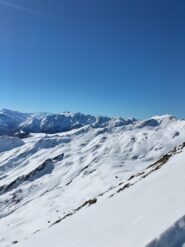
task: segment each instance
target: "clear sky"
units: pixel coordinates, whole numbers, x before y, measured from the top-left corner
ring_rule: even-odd
[[[69,111],[96,114],[143,118],[158,114],[170,113],[185,119],[185,0],[0,0],[0,108],[10,108],[16,110],[32,112],[44,111],[55,112]]]

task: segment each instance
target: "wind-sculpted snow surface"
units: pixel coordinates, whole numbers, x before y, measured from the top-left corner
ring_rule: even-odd
[[[34,134],[30,133],[26,138],[21,140],[21,146],[13,146],[8,150],[0,153],[0,247],[9,246],[17,241],[19,242],[29,237],[34,233],[48,228],[57,222],[61,222],[71,216],[71,219],[92,204],[98,205],[101,200],[110,192],[110,196],[123,187],[132,176],[135,180],[136,175],[144,173],[147,167],[154,163],[170,151],[184,142],[185,136],[185,121],[177,120],[170,115],[153,117],[152,121],[148,120],[144,121],[132,121],[122,124],[122,120],[113,120],[100,127],[91,124],[73,130],[55,134],[36,133]],[[98,121],[105,124],[104,119]],[[116,245],[100,245],[103,246],[118,246]],[[32,246],[46,246],[42,244]],[[121,202],[120,207],[125,203]],[[91,245],[81,245],[82,247]],[[158,124],[154,124],[155,120]]]
[[[21,247],[43,246],[44,247],[57,247],[61,245],[63,247],[115,247],[113,246],[122,247],[124,246],[129,247],[184,247],[185,226],[184,222],[185,202],[185,195],[184,191],[185,185],[185,181],[184,177],[185,171],[185,150],[184,145],[170,153],[170,158],[155,170],[145,177],[123,191],[110,198],[112,190],[106,193],[103,197],[99,197],[97,202],[90,207],[80,211],[72,216],[67,218],[50,228],[33,235],[30,239],[21,242],[16,246]],[[156,240],[151,243],[154,238]]]

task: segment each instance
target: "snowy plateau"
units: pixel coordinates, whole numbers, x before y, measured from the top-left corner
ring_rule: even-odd
[[[21,247],[155,247],[185,247],[185,120],[179,120],[170,115],[156,116],[146,120],[128,119],[86,115],[79,113],[66,112],[59,114],[42,113],[36,114],[22,113],[4,109],[0,113],[0,247],[16,246]]]

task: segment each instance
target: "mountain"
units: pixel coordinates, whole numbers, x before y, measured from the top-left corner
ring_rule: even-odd
[[[16,111],[12,111],[7,109],[0,110],[0,135],[4,135],[6,134],[13,135],[19,131],[23,131],[27,133],[46,133],[50,134],[53,133],[57,133],[79,128],[84,126],[91,125],[95,127],[95,128],[99,127],[114,126],[120,126],[129,124],[137,120],[133,119],[129,119],[125,120],[122,118],[112,118],[100,116],[97,117],[89,115],[85,115],[81,113],[77,113],[65,112],[60,114],[38,113],[39,114],[31,113],[21,113]]]
[[[0,111],[0,135],[6,134],[10,134],[14,132],[22,122],[23,122],[28,118],[29,114],[26,114],[15,111],[13,111],[6,109],[4,109]]]
[[[91,117],[84,116],[84,121],[81,114],[63,113],[56,117],[64,116],[68,119],[80,119],[80,126],[68,131],[57,133],[32,133],[30,128],[29,135],[22,139],[10,136],[0,136],[0,143],[0,247],[10,246],[14,244],[26,247],[33,246],[60,246],[61,242],[63,247],[108,246],[143,246],[151,242],[165,231],[183,216],[183,194],[184,183],[182,179],[184,173],[183,166],[185,131],[185,121],[177,119],[171,115],[155,116],[146,120],[125,120],[121,118]],[[45,113],[41,114],[7,113],[4,109],[4,115],[19,122],[19,130],[21,135],[25,129],[20,126],[28,126],[28,119],[41,118],[41,122],[50,117],[52,125],[56,116]],[[166,204],[171,206],[164,213]],[[78,120],[71,120],[70,123],[74,123]],[[160,219],[164,214],[164,221]],[[145,238],[143,231],[147,231]]]

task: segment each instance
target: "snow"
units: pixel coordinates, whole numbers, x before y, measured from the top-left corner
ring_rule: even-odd
[[[8,151],[9,150],[13,150],[11,149],[19,147],[25,144],[24,143],[22,140],[21,140],[15,137],[4,136],[0,136],[0,152]]]
[[[172,157],[168,163],[159,170],[153,173],[133,186],[111,198],[104,198],[99,200],[96,204],[81,211],[50,228],[32,236],[30,239],[17,245],[19,247],[29,247],[34,246],[55,247],[59,246],[68,247],[81,247],[85,246],[92,247],[103,247],[101,246],[111,247],[115,246],[140,247],[146,246],[150,241],[156,238],[176,221],[184,215],[185,193],[184,194],[185,182],[184,178],[185,170],[184,162],[185,158],[185,149],[183,152]],[[182,223],[180,226],[182,230]]]
[[[175,247],[179,246],[180,247],[184,247],[185,239],[185,215],[178,220],[159,237],[146,246],[147,247],[162,247],[166,246],[171,247]]]
[[[129,212],[135,217],[135,221],[141,223],[145,214],[144,200],[145,193],[150,189],[150,182],[139,190],[137,197],[134,191],[132,197],[126,190],[123,194],[128,196],[123,200],[117,201],[117,206],[113,205],[113,211],[108,205],[119,199],[122,193],[107,200],[108,194],[115,192],[120,183],[126,183],[131,176],[145,171],[147,167],[158,160],[167,153],[184,142],[185,132],[185,121],[179,120],[167,115],[142,121],[130,120],[126,121],[120,118],[111,119],[107,123],[103,117],[97,118],[95,124],[86,125],[69,131],[53,134],[38,133],[30,134],[24,140],[16,139],[21,145],[10,145],[7,141],[2,143],[0,147],[8,145],[8,150],[0,153],[0,227],[1,231],[0,242],[1,247],[9,246],[15,241],[20,242],[31,237],[34,232],[40,231],[47,234],[49,227],[58,220],[78,208],[90,199],[98,198],[98,202],[94,206],[82,210],[72,216],[71,220],[86,212],[91,212],[95,208],[99,211],[103,206],[104,210],[98,213],[110,230],[106,228],[104,234],[113,234],[112,241],[119,242],[120,238],[116,241],[116,231],[121,234],[123,227],[125,232],[129,236],[131,229],[119,222],[119,218],[128,224],[134,218],[127,218],[123,212]],[[83,224],[82,235],[85,227],[90,230],[87,236],[92,232],[92,242],[94,237],[101,238],[97,233],[100,226],[100,235],[104,228],[96,217],[96,212],[91,214],[96,218],[98,226],[89,215],[84,216],[91,222],[89,226]],[[169,216],[169,223],[159,230],[159,235],[169,226],[181,217],[181,213],[174,215],[173,222]],[[71,229],[74,236],[78,237],[81,232],[75,231],[76,224],[80,224],[77,217],[77,223],[67,223]],[[145,201],[146,205],[152,209],[156,202],[151,199]],[[113,214],[114,208],[120,214],[109,219],[108,214]],[[118,246],[112,242],[102,245],[99,239],[100,246]],[[71,242],[68,246],[69,239],[64,239],[68,247],[75,245]],[[67,117],[73,118],[75,114],[65,113]],[[147,241],[151,241],[158,235],[156,231],[156,236],[152,235]],[[42,238],[37,246],[45,246]],[[50,115],[41,114],[40,118],[44,121],[45,117]],[[91,245],[80,241],[82,247]],[[139,204],[139,198],[143,198],[143,205]],[[62,228],[63,222],[69,222],[68,218],[60,223]],[[66,238],[72,233],[65,232]],[[11,137],[5,137],[11,140],[16,140]],[[51,232],[54,231],[55,227],[51,227]],[[143,229],[148,226],[143,223]],[[153,124],[153,120],[157,121],[157,124]],[[140,186],[136,184],[132,188]],[[157,180],[153,181],[158,185]],[[105,193],[105,196],[98,196]],[[135,208],[135,205],[142,208]],[[113,227],[108,223],[112,222]],[[174,208],[177,207],[174,202]],[[24,245],[27,246],[27,240]],[[128,199],[128,203],[124,202]],[[85,218],[81,220],[85,222]]]

